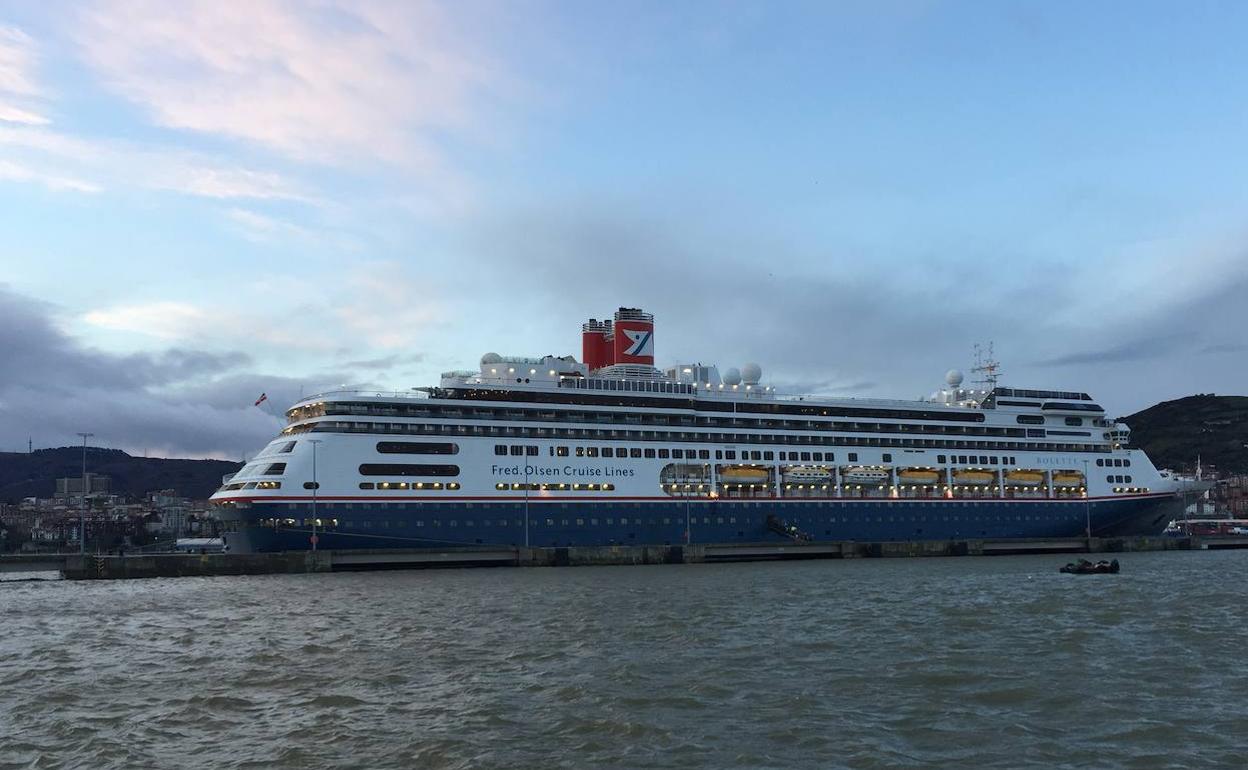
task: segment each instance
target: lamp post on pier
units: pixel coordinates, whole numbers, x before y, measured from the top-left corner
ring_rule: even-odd
[[[311,550],[315,552],[317,550],[318,538],[316,533],[317,521],[317,496],[318,492],[317,469],[317,445],[323,441],[319,439],[309,439],[312,446],[312,482],[311,486],[312,496],[311,513],[312,511],[312,525],[310,541],[311,545]]]
[[[1083,482],[1084,486],[1085,508],[1085,521],[1087,544],[1089,552],[1091,551],[1091,541],[1092,533],[1090,519],[1090,488],[1089,463],[1087,459],[1083,459],[1084,475]]]
[[[80,509],[80,524],[79,531],[80,555],[85,555],[85,537],[87,494],[87,482],[86,461],[87,439],[95,434],[88,432],[78,432],[77,435],[83,438],[82,467],[82,505]]]

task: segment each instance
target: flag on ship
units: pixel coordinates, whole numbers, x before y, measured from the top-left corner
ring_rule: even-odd
[[[267,400],[267,393],[262,393],[259,398],[255,401],[254,405],[259,406],[263,402]]]

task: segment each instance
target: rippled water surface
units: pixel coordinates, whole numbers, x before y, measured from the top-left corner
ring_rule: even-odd
[[[864,560],[689,566],[465,570],[76,583],[0,583],[0,768],[21,767],[672,767],[1248,767],[1248,552],[1124,554],[1122,575],[1075,577],[1055,572],[1067,556]]]

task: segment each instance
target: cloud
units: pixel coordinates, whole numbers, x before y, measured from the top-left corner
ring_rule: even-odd
[[[1248,278],[1242,267],[1222,272],[1215,285],[1195,286],[1175,305],[1157,305],[1154,292],[1119,298],[1112,314],[1093,318],[1076,311],[1090,301],[1065,282],[1032,281],[1025,273],[998,280],[976,260],[942,255],[939,270],[921,263],[879,263],[834,243],[824,248],[758,232],[745,217],[717,211],[713,217],[699,216],[696,203],[661,214],[627,201],[605,200],[595,203],[565,201],[472,220],[465,227],[458,292],[472,296],[484,314],[496,305],[492,297],[508,297],[489,329],[493,339],[479,349],[530,350],[534,339],[565,339],[562,351],[575,350],[567,318],[599,317],[624,304],[655,312],[658,363],[701,361],[736,367],[752,359],[764,367],[764,382],[789,392],[813,390],[848,395],[870,389],[872,396],[906,398],[938,388],[949,368],[968,369],[973,343],[994,341],[1009,386],[1096,391],[1103,404],[1127,413],[1157,400],[1196,392],[1241,390],[1246,365],[1239,356],[1196,356],[1227,329],[1248,327]],[[1234,264],[1240,247],[1228,243],[1229,253],[1208,254],[1218,264]]]
[[[1248,344],[1242,343],[1218,343],[1207,345],[1199,350],[1203,354],[1223,354],[1236,353],[1248,351]]]
[[[244,352],[215,352],[179,347],[149,353],[119,354],[90,349],[58,329],[56,306],[25,297],[0,284],[0,350],[5,350],[5,365],[0,368],[0,448],[24,445],[28,435],[41,447],[73,444],[76,431],[92,431],[101,445],[171,456],[201,456],[236,457],[254,452],[277,433],[284,421],[281,412],[305,390],[309,393],[330,389],[351,380],[351,372],[329,371],[302,378],[291,376],[271,376],[247,370],[257,362]],[[252,406],[261,391],[270,395],[263,409]]]
[[[113,354],[87,348],[59,330],[54,322],[55,307],[24,297],[0,285],[0,349],[5,350],[5,366],[0,368],[0,446],[23,445],[28,435],[44,446],[70,444],[76,431],[91,430],[104,445],[137,450],[150,449],[160,453],[207,455],[234,455],[244,446],[254,446],[276,432],[273,417],[247,411],[248,401],[229,409],[210,406],[178,395],[178,388],[188,383],[199,383],[252,362],[243,353],[216,353],[178,348],[143,354]]]
[[[323,356],[345,350],[366,354],[380,349],[397,362],[414,363],[424,355],[411,349],[427,341],[431,331],[445,325],[446,307],[437,283],[398,263],[389,261],[355,262],[340,283],[315,281],[300,286],[295,277],[279,282],[277,289],[301,298],[298,305],[272,301],[273,286],[261,279],[240,288],[235,298],[244,309],[224,313],[209,304],[167,300],[121,304],[87,310],[80,319],[90,327],[139,335],[167,342],[190,342],[203,339],[226,340],[245,349],[276,354],[297,351]]]
[[[375,370],[388,369],[404,365],[423,362],[427,356],[421,353],[413,354],[393,354],[372,359],[349,361],[342,364],[344,368],[356,370]]]
[[[72,191],[86,193],[98,193],[102,189],[96,184],[79,179],[41,173],[10,161],[0,159],[0,179],[21,182],[36,182],[53,191]]]
[[[211,321],[210,315],[202,309],[191,304],[169,301],[160,301],[156,303],[119,306],[86,312],[83,320],[92,325],[116,331],[134,332],[168,340],[184,338],[192,335],[203,328],[203,324]]]
[[[26,33],[16,27],[0,25],[0,122],[40,125],[49,123],[49,119],[39,112],[36,106],[42,91],[36,81],[34,73],[37,56],[35,43]]]
[[[31,125],[45,125],[50,122],[48,119],[34,112],[11,105],[0,102],[0,122],[19,123]]]
[[[320,204],[316,196],[294,182],[276,173],[243,167],[232,161],[195,152],[175,149],[156,149],[121,141],[78,137],[40,127],[0,127],[0,147],[9,146],[20,152],[27,180],[37,181],[56,178],[103,180],[116,187],[167,191],[214,199],[242,199],[288,201],[316,205]],[[79,185],[95,192],[106,186],[101,181],[81,181]]]
[[[1143,361],[1159,358],[1173,352],[1182,342],[1181,338],[1174,336],[1165,337],[1148,337],[1129,341],[1097,350],[1089,350],[1071,353],[1035,362],[1037,366],[1052,367],[1088,364],[1108,364]]]
[[[828,394],[833,395],[855,395],[870,391],[878,387],[880,383],[869,381],[848,382],[801,380],[786,380],[773,383],[775,389],[779,394],[802,395]]]
[[[233,208],[226,212],[227,217],[238,226],[244,237],[255,242],[269,242],[277,240],[293,240],[310,241],[315,239],[314,234],[306,228],[278,219],[244,209]]]
[[[476,94],[501,89],[507,78],[451,26],[440,5],[429,2],[324,2],[315,4],[260,0],[241,6],[207,0],[192,0],[171,4],[157,0],[92,3],[77,15],[73,34],[85,60],[107,87],[143,108],[161,126],[229,137],[265,147],[292,158],[336,166],[367,159],[437,172],[442,165],[438,134],[472,127]]]

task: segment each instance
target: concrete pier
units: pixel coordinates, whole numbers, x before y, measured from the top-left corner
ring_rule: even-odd
[[[313,573],[374,570],[465,567],[519,567],[684,564],[777,560],[1016,555],[1020,554],[1113,553],[1173,550],[1210,550],[1248,547],[1248,537],[1122,537],[1106,538],[879,542],[773,543],[672,546],[622,546],[543,548],[483,547],[437,550],[390,550],[304,551],[252,554],[144,554],[124,555],[32,554],[0,556],[0,572],[56,572],[71,580]]]

